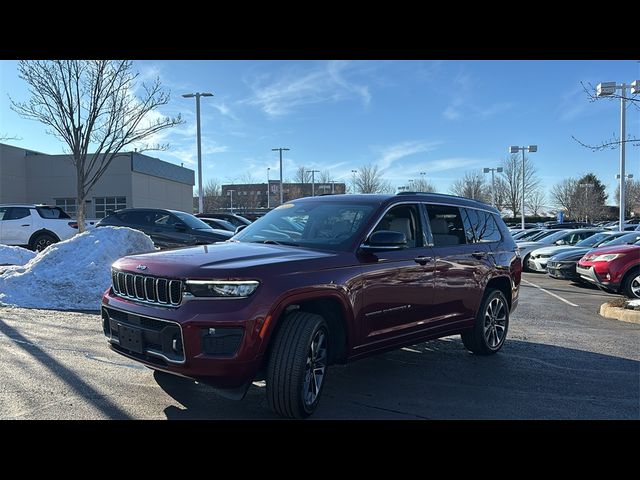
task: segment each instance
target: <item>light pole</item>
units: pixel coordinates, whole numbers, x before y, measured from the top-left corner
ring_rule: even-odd
[[[283,147],[279,148],[273,148],[272,151],[279,151],[280,157],[279,155],[280,161],[280,205],[284,204],[283,199],[283,176],[282,155],[282,151],[288,151],[291,149],[287,148],[281,148]]]
[[[624,83],[618,84],[615,82],[604,82],[597,85],[596,90],[596,96],[598,97],[615,95],[616,90],[621,90],[621,103],[620,126],[621,133],[620,136],[620,182],[619,186],[620,192],[619,205],[619,230],[624,232],[625,210],[625,144],[626,140],[625,125],[626,93],[626,89],[630,87],[630,93],[635,94],[640,93],[640,80],[635,80],[629,85]]]
[[[232,189],[230,189],[226,191],[229,192],[230,196],[230,213],[233,213],[233,193],[236,191]]]
[[[633,179],[634,175],[632,174],[626,174],[625,176],[625,180],[628,179]],[[615,178],[620,180],[621,176],[620,174],[616,174]],[[624,182],[625,186],[625,192],[626,190],[626,181]]]
[[[270,167],[267,167],[267,209],[271,208],[270,207],[270,192],[269,177]]]
[[[525,181],[526,177],[525,173],[525,151],[529,151],[531,153],[537,152],[537,145],[529,145],[528,147],[524,146],[509,146],[509,153],[517,153],[518,151],[522,151],[522,198],[521,205],[522,225],[522,229],[525,230]]]
[[[200,111],[200,97],[213,97],[212,93],[205,92],[203,93],[197,92],[195,93],[183,94],[182,97],[187,98],[195,97],[196,99],[197,134],[197,147],[198,169],[198,182],[199,202],[198,213],[203,213],[203,199],[202,176],[201,146],[201,134]]]
[[[502,167],[498,167],[496,168],[485,168],[483,169],[484,173],[486,173],[491,172],[492,184],[492,205],[497,208],[496,205],[495,184],[495,175],[494,177],[495,172],[501,173],[504,169]]]
[[[353,169],[352,168],[351,172],[353,175],[353,192],[355,195],[356,191],[356,175],[358,171],[359,170]]]
[[[316,173],[320,173],[320,171],[318,170],[311,170],[312,178],[312,196],[315,196],[315,178],[314,174]]]
[[[588,194],[589,188],[593,188],[595,184],[591,183],[580,183],[579,186],[583,188],[585,188],[585,222],[588,222],[588,213],[589,209],[588,198]]]

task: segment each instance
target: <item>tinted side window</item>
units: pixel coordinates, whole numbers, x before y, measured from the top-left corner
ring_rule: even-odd
[[[472,237],[474,237],[473,243],[497,242],[501,240],[502,237],[498,226],[493,215],[487,212],[479,210],[464,208],[463,211],[465,212],[472,230]],[[471,243],[469,232],[467,230],[467,239],[468,243]]]
[[[115,216],[123,223],[129,225],[129,224],[138,225],[151,225],[155,219],[155,213],[147,211],[131,211],[118,214]]]
[[[8,209],[7,207],[0,207],[0,221],[4,219],[5,216]]]
[[[70,216],[60,208],[56,207],[35,207],[40,217],[48,219],[70,219]]]
[[[434,246],[446,246],[466,244],[466,239],[465,230],[460,210],[458,207],[437,205],[427,205],[426,208],[433,237]]]
[[[12,207],[5,213],[4,220],[15,220],[25,218],[30,216],[30,211],[28,208],[16,207]]]

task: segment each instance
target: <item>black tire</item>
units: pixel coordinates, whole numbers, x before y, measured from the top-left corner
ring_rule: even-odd
[[[502,347],[505,341],[507,334],[509,322],[509,308],[504,294],[499,290],[492,289],[486,292],[476,317],[475,323],[473,328],[462,333],[461,335],[464,346],[470,351],[475,354],[482,355],[490,355],[499,351]]]
[[[523,272],[531,272],[531,271],[528,266],[528,262],[530,255],[531,254],[527,254],[523,259],[522,266]]]
[[[622,293],[629,298],[635,299],[640,298],[640,269],[636,268],[630,272],[626,275],[622,285]]]
[[[38,252],[42,251],[50,245],[58,242],[58,239],[52,235],[47,233],[40,233],[33,238],[31,242],[31,249]]]
[[[313,413],[318,405],[322,389],[325,383],[328,360],[329,331],[327,323],[320,315],[304,312],[294,312],[283,319],[279,330],[274,340],[267,370],[266,394],[270,408],[280,416],[299,419],[307,417]],[[320,353],[317,357],[312,353],[312,341],[316,351]]]

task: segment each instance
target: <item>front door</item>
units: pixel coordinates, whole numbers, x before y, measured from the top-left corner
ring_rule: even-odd
[[[2,220],[0,220],[0,224],[2,243],[9,245],[28,245],[30,237],[32,233],[32,216],[29,208],[21,207],[8,207],[2,216]]]
[[[431,305],[433,301],[434,269],[433,253],[431,247],[426,245],[418,204],[402,204],[391,208],[380,221],[373,231],[384,230],[398,231],[404,233],[407,239],[407,247],[400,250],[390,251],[382,251],[362,256],[363,276],[363,305],[359,316],[364,337],[361,342],[375,347],[388,340],[401,338],[418,332],[427,328],[431,315]]]

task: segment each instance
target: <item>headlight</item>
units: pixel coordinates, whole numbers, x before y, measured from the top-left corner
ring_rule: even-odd
[[[598,255],[591,259],[590,261],[595,262],[608,262],[621,257],[625,255],[623,254],[601,254],[603,255]]]
[[[220,281],[198,280],[186,280],[187,291],[197,297],[211,297],[234,298],[241,298],[250,296],[256,290],[259,285],[259,281]]]

